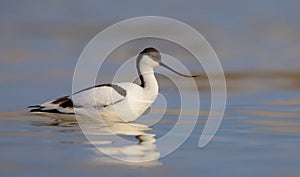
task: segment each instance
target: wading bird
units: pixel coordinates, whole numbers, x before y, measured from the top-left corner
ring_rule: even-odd
[[[96,110],[100,117],[107,119],[120,119],[126,122],[134,121],[146,111],[156,99],[159,91],[159,86],[154,73],[154,68],[158,66],[162,66],[183,77],[198,77],[181,74],[168,66],[161,61],[161,56],[158,50],[150,47],[143,50],[138,56],[136,62],[137,70],[141,84],[140,85],[128,82],[96,85],[82,90],[75,93],[70,96],[64,96],[40,105],[29,106],[30,112],[45,116],[56,118],[58,119],[67,116],[73,116],[82,109],[91,109]]]

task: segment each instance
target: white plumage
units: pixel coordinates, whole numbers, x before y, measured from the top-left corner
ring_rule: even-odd
[[[31,112],[41,115],[48,116],[58,119],[65,119],[67,118],[74,119],[75,112],[81,112],[75,110],[88,109],[92,109],[96,110],[102,118],[109,119],[120,119],[126,122],[134,121],[147,110],[156,99],[158,94],[158,84],[154,74],[154,68],[160,65],[165,67],[178,74],[187,77],[196,77],[194,76],[189,76],[178,73],[161,62],[161,56],[157,49],[151,48],[145,48],[139,55],[137,59],[137,70],[141,81],[141,85],[126,82],[122,83],[105,84],[99,85],[84,89],[69,96],[62,97],[45,103],[40,105],[33,106],[29,106]]]

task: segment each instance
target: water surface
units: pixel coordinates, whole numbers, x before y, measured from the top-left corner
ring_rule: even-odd
[[[88,176],[105,175],[121,176],[125,174],[131,176],[160,176],[189,175],[200,174],[204,176],[299,176],[300,172],[298,167],[300,163],[299,156],[300,114],[299,110],[300,104],[299,99],[294,96],[299,95],[298,87],[279,89],[272,87],[275,82],[269,85],[264,85],[265,89],[255,90],[252,94],[236,88],[243,88],[243,81],[235,81],[231,88],[236,91],[230,91],[226,113],[221,126],[217,134],[209,145],[201,149],[197,146],[199,138],[207,117],[207,112],[205,108],[209,106],[208,92],[204,89],[201,93],[203,108],[199,114],[199,119],[194,131],[184,144],[171,154],[164,158],[145,163],[130,163],[112,159],[100,152],[88,142],[75,122],[56,122],[51,119],[29,115],[26,111],[20,111],[1,113],[0,122],[1,155],[0,159],[2,176],[50,176],[57,175]],[[144,152],[143,158],[148,154],[158,155],[154,139],[164,135],[175,124],[179,110],[170,106],[160,123],[147,127],[146,125],[151,125],[156,116],[163,114],[162,110],[154,106],[152,114],[146,118],[138,119],[137,124],[144,125],[137,128],[139,129],[126,128],[121,124],[114,124],[116,133],[129,140],[136,143],[130,146],[119,144],[109,136],[101,136],[96,143],[100,144],[109,153],[117,154],[123,157],[137,158],[141,154],[136,152]],[[151,136],[145,140],[152,143],[141,145],[142,140],[135,137],[142,134]],[[179,124],[189,124],[188,117],[194,113],[190,110],[184,113],[187,119]],[[261,78],[251,77],[258,82]],[[173,99],[171,93],[166,99]],[[288,77],[292,84],[293,77]]]
[[[186,1],[184,4],[178,1],[141,2],[134,0],[129,2],[97,1],[78,2],[58,1],[36,1],[31,0],[24,2],[4,1],[0,3],[0,114],[0,177],[21,176],[195,176],[254,176],[258,177],[263,176],[300,176],[299,166],[300,162],[300,78],[299,67],[300,63],[299,2],[291,0],[283,1],[258,1],[234,0],[223,2]],[[150,45],[158,48],[162,51],[177,58],[193,73],[198,73],[203,76],[196,80],[201,100],[201,107],[199,115],[195,115],[196,110],[184,110],[184,121],[178,123],[185,125],[191,125],[191,116],[198,116],[196,127],[187,141],[175,151],[166,157],[146,163],[128,163],[112,159],[97,150],[88,142],[75,121],[55,121],[48,118],[29,115],[24,108],[29,105],[41,103],[71,93],[73,72],[80,53],[88,42],[99,32],[109,25],[124,19],[142,15],[159,15],[174,18],[187,23],[204,35],[218,54],[225,71],[228,93],[226,112],[220,128],[213,140],[205,148],[199,149],[197,145],[206,120],[210,105],[210,88],[203,69],[187,51],[170,42],[152,39],[136,40],[121,46],[109,56],[99,74],[98,83],[110,82],[118,68],[129,58],[135,55],[143,48]],[[160,90],[168,102],[166,113],[156,104],[153,108],[152,113],[138,120],[133,128],[122,124],[114,124],[113,128],[119,136],[131,141],[131,145],[116,143],[115,139],[103,133],[96,142],[109,153],[132,159],[155,157],[160,154],[155,140],[166,134],[176,123],[180,105],[177,90],[172,82],[162,75],[158,75]],[[184,92],[192,94],[187,81],[163,71],[165,75],[172,77],[184,86]],[[129,72],[136,73],[133,65]],[[180,133],[173,138],[182,138]],[[125,76],[119,80],[127,81]]]

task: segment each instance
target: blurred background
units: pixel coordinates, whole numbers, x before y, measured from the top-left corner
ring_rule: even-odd
[[[0,111],[9,111],[23,109],[29,104],[40,103],[54,97],[71,93],[73,71],[79,56],[86,44],[99,32],[110,25],[125,19],[140,16],[150,15],[170,17],[184,22],[195,28],[205,37],[215,50],[221,61],[228,79],[241,79],[246,85],[248,77],[263,78],[263,81],[253,85],[262,86],[270,80],[282,79],[276,86],[288,85],[286,81],[298,90],[298,69],[300,65],[300,25],[299,21],[300,13],[299,8],[300,2],[295,0],[282,1],[278,0],[255,0],[251,1],[243,0],[213,1],[155,1],[141,2],[136,0],[124,1],[111,1],[107,0],[97,1],[93,0],[83,1],[68,1],[64,0],[42,1],[35,0],[21,1],[15,1],[1,0],[0,5],[0,84],[1,91],[0,98]],[[111,64],[106,67],[108,71],[116,69],[121,64],[122,56],[118,55],[111,60]],[[138,50],[134,45],[129,45],[122,52],[127,51],[133,55],[137,54]],[[194,72],[200,72],[194,68],[190,68]],[[171,54],[172,49],[168,49]]]
[[[262,176],[300,176],[299,166],[300,103],[300,22],[300,0],[225,0],[221,1],[211,0],[187,1],[171,0],[160,1],[116,0],[92,0],[80,1],[54,0],[50,1],[40,0],[0,0],[0,176],[107,176],[194,176],[198,174],[205,176],[257,177]],[[197,119],[197,125],[185,143],[168,156],[148,164],[122,164],[118,161],[114,162],[93,148],[76,125],[52,122],[47,118],[29,115],[23,110],[29,105],[42,103],[59,96],[69,95],[72,91],[72,80],[74,68],[83,49],[94,36],[107,27],[123,20],[138,16],[161,16],[173,18],[188,24],[199,31],[209,42],[219,57],[225,72],[228,91],[226,110],[221,126],[212,142],[203,149],[198,149],[198,141],[206,121],[211,102],[209,82],[203,77],[196,79],[201,99],[201,114],[197,116],[185,116],[182,125],[189,125],[192,119]],[[129,42],[119,47],[108,57],[99,73],[98,83],[109,82],[121,65],[145,47],[151,45],[156,47],[162,52],[178,59],[193,73],[205,76],[203,69],[188,52],[172,43],[155,39],[142,39]],[[147,132],[160,137],[171,131],[177,119],[180,102],[174,83],[165,76],[172,76],[170,72],[158,76],[161,94],[166,97],[168,110],[166,114],[151,114],[146,118],[137,119],[145,125],[160,116],[164,117]],[[185,92],[195,94],[182,80],[176,80],[187,88]],[[123,134],[124,138],[135,139],[135,136]],[[137,149],[126,149],[135,154]],[[178,133],[174,137],[181,138],[182,134]],[[136,71],[133,64],[131,70]],[[194,110],[184,110],[189,113]],[[127,130],[118,127],[117,130]],[[117,145],[112,141],[111,145]]]

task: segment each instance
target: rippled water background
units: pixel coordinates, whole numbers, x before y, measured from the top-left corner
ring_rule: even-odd
[[[0,157],[0,176],[127,176],[262,176],[300,176],[299,166],[300,162],[299,138],[300,132],[300,71],[300,43],[299,2],[290,0],[286,1],[230,1],[218,2],[214,1],[204,2],[187,1],[183,3],[178,1],[125,2],[101,1],[30,1],[0,1],[0,8]],[[121,163],[104,158],[93,149],[76,126],[66,127],[68,125],[47,126],[51,121],[46,118],[30,116],[23,111],[27,105],[39,103],[71,93],[73,71],[79,56],[85,46],[95,35],[106,27],[123,19],[144,15],[158,15],[175,18],[192,26],[205,36],[218,55],[225,71],[228,87],[228,97],[226,114],[219,131],[211,143],[202,150],[196,146],[206,119],[205,114],[201,114],[195,130],[186,142],[169,156],[152,163],[134,165]],[[148,45],[154,45],[163,51],[180,59],[194,73],[204,73],[200,66],[196,64],[187,52],[165,41],[148,39],[134,41],[118,48],[107,60],[99,75],[98,82],[110,82],[114,73],[122,63]],[[151,132],[161,137],[173,125],[178,104],[174,103],[175,88],[163,77],[158,77],[162,92],[166,97],[170,109],[159,124],[152,126]],[[204,112],[208,110],[210,103],[210,95],[208,81],[204,78],[196,80],[201,98],[201,106]],[[145,118],[138,123],[148,124]]]

